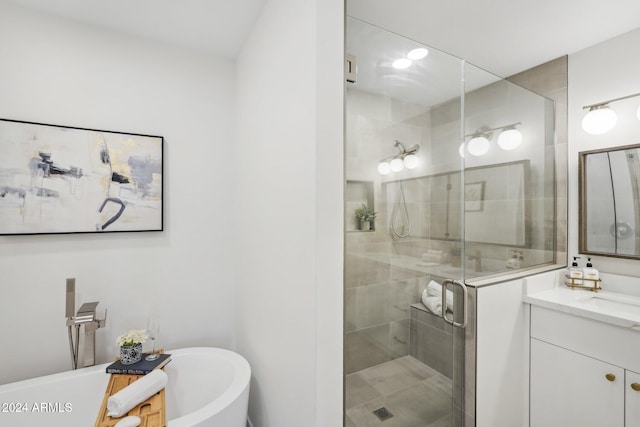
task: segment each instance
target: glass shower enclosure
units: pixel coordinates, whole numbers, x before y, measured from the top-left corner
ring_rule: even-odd
[[[474,426],[475,286],[517,271],[555,261],[554,207],[553,102],[446,53],[348,16],[346,50],[347,54],[345,172],[345,281],[344,343],[345,397],[344,426],[351,427],[379,426]]]

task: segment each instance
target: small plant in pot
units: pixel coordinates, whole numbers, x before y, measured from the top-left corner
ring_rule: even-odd
[[[147,337],[146,330],[142,329],[140,330],[131,330],[122,335],[117,338],[116,343],[120,349],[120,360],[122,364],[127,365],[140,361],[142,356],[142,344],[146,341]]]
[[[377,214],[373,209],[374,208],[369,207],[363,203],[360,207],[355,210],[355,215],[359,223],[361,230],[367,231],[372,229],[372,225],[375,218]]]

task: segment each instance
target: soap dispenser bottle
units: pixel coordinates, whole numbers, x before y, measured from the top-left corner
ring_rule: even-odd
[[[593,266],[591,262],[591,258],[589,258],[585,268],[583,270],[583,279],[590,279],[584,281],[585,285],[595,288],[598,287],[599,275],[599,271],[595,268]]]
[[[569,277],[573,279],[570,283],[572,285],[583,285],[583,281],[581,280],[583,277],[583,271],[578,265],[577,260],[579,257],[574,256],[572,266],[568,269],[569,275]]]

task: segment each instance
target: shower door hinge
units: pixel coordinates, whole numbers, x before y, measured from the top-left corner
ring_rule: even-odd
[[[351,83],[355,83],[357,75],[356,76],[357,71],[356,56],[349,54],[345,54],[345,77],[346,81]]]

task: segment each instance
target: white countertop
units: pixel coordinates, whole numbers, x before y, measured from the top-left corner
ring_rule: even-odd
[[[573,290],[565,286],[557,286],[551,289],[524,296],[523,301],[529,304],[588,318],[640,331],[640,297],[621,293],[602,290],[598,292],[577,289]]]

